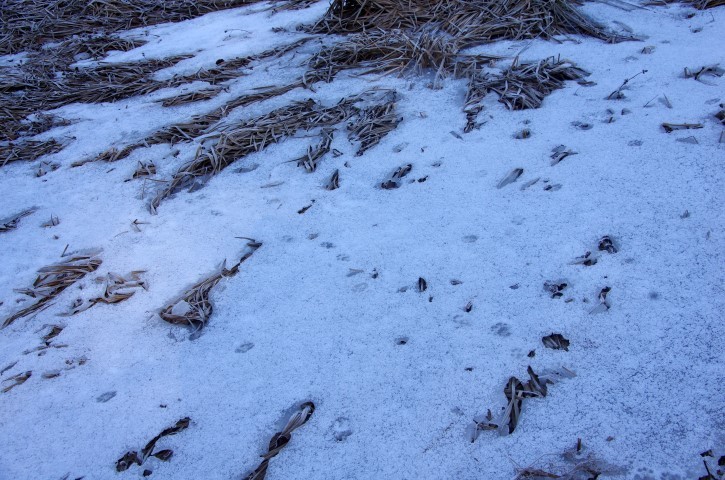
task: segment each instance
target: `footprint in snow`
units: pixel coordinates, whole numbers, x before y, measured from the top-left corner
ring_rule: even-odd
[[[350,427],[350,423],[348,419],[344,417],[338,417],[333,423],[331,427],[332,433],[334,438],[337,442],[341,442],[346,440],[351,434],[352,436],[352,431]]]

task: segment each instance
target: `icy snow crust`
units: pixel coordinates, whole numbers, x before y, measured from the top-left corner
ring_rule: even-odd
[[[309,96],[327,105],[376,85],[398,90],[401,125],[361,157],[341,130],[332,143],[343,156],[326,155],[312,175],[290,162],[318,140],[304,133],[236,162],[193,193],[182,191],[164,202],[155,216],[146,210],[153,182],[129,181],[139,161],[154,161],[163,180],[194,155],[196,144],[142,148],[117,163],[94,162],[72,169],[70,163],[140,140],[160,128],[210,110],[255,87],[288,83],[303,73],[303,60],[319,46],[316,40],[279,60],[253,69],[212,100],[167,109],[154,101],[174,93],[168,90],[113,103],[66,106],[58,114],[78,121],[39,136],[68,138],[69,146],[45,160],[60,163],[60,169],[36,179],[34,164],[19,162],[0,168],[0,218],[37,205],[16,230],[0,235],[0,319],[27,305],[13,289],[31,286],[40,267],[58,262],[62,251],[101,248],[102,267],[63,292],[52,307],[0,331],[0,368],[17,361],[1,378],[32,370],[32,378],[0,396],[0,479],[139,478],[146,467],[155,479],[242,479],[257,466],[272,434],[283,427],[293,406],[314,401],[316,412],[270,464],[267,479],[510,479],[524,466],[563,465],[558,456],[581,441],[611,472],[601,478],[694,478],[705,473],[699,452],[725,445],[723,329],[723,146],[715,114],[725,97],[722,78],[709,77],[705,83],[682,77],[683,68],[724,63],[722,7],[702,12],[676,5],[626,11],[601,4],[587,4],[583,9],[601,22],[623,21],[646,41],[609,44],[586,37],[570,41],[498,42],[475,50],[528,61],[559,54],[591,72],[589,88],[571,82],[545,99],[541,109],[510,112],[489,94],[480,129],[463,135],[465,80],[446,79],[441,90],[427,88],[430,78],[339,75],[335,81],[239,109],[229,119],[250,118]],[[253,54],[303,37],[294,26],[320,18],[328,5],[322,1],[305,10],[273,14],[258,5],[131,32],[149,39],[148,45],[104,59],[110,62],[195,54],[158,77],[212,65],[216,59]],[[212,292],[214,314],[199,339],[188,341],[189,330],[163,322],[157,313],[193,284],[238,259],[246,241],[240,235],[264,242],[234,277],[223,279]],[[503,387],[510,376],[525,378],[528,364],[538,372],[569,368],[577,376],[550,384],[547,398],[526,400],[516,432],[507,436],[483,431],[473,444],[468,433],[475,418],[505,406]],[[116,305],[98,305],[73,317],[59,317],[77,297],[86,299],[103,293],[95,277],[144,269],[149,288]],[[114,470],[117,460],[184,416],[192,417],[189,429],[161,441],[175,453],[168,463],[153,459],[120,474]],[[410,179],[427,178],[389,191],[378,187],[397,167],[411,162]],[[68,347],[22,354],[39,344],[44,324],[65,326],[55,341]],[[545,349],[540,338],[556,331],[571,341],[569,351]],[[554,300],[541,286],[550,279],[568,282],[564,297]],[[551,167],[551,149],[562,143],[579,153]],[[41,375],[83,355],[89,361],[48,380]],[[660,123],[703,123],[703,129],[663,133]],[[590,315],[604,286],[611,286],[609,311]],[[618,101],[604,99],[625,80],[644,69]],[[618,243],[619,253],[598,252],[597,241],[608,234]],[[525,171],[516,182],[498,190],[496,184],[516,167]],[[599,258],[594,266],[572,264],[588,250]],[[329,192],[322,187],[338,168],[341,188]],[[61,220],[54,228],[39,226],[53,214]],[[512,138],[523,127],[532,130],[531,139]],[[117,394],[105,403],[96,399],[110,390]],[[573,127],[575,121],[592,124],[588,131]],[[427,291],[418,292],[418,277],[426,279]],[[655,99],[665,94],[673,108]],[[698,144],[677,141],[692,136]]]

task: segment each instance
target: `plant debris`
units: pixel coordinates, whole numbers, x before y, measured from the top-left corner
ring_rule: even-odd
[[[21,219],[34,213],[38,209],[35,207],[28,209],[24,210],[5,219],[0,221],[0,233],[8,232],[17,228]]]
[[[206,278],[193,286],[181,295],[181,297],[162,309],[159,315],[165,321],[173,324],[189,326],[192,330],[190,340],[196,339],[199,335],[211,316],[213,307],[209,297],[212,289],[217,284],[224,278],[236,275],[241,264],[249,258],[263,244],[252,239],[248,239],[247,248],[237,263],[227,270],[225,261],[220,271]]]
[[[64,262],[44,267],[38,270],[38,275],[31,288],[15,290],[18,292],[39,299],[36,303],[17,312],[4,320],[2,328],[7,327],[18,319],[45,308],[51,305],[52,300],[64,290],[89,273],[94,271],[101,265],[102,261],[94,255],[77,254],[72,256]]]
[[[605,251],[611,254],[617,253],[618,249],[615,244],[611,237],[605,234],[600,240],[598,246],[598,251]]]
[[[500,189],[516,181],[524,172],[523,167],[514,169],[507,175],[497,184],[497,188]]]
[[[146,282],[141,279],[141,275],[147,271],[139,270],[130,272],[127,276],[123,276],[110,272],[107,274],[106,287],[103,296],[90,299],[86,302],[80,301],[75,304],[70,312],[65,315],[75,315],[88,309],[100,303],[105,304],[116,304],[131,298],[135,293],[135,289],[140,288],[148,290]]]
[[[191,420],[188,416],[178,420],[174,426],[165,429],[148,442],[143,449],[142,448],[140,454],[136,451],[127,451],[116,463],[116,472],[122,472],[128,469],[134,464],[141,466],[147,459],[151,455],[163,461],[168,461],[173,454],[173,451],[167,449],[153,452],[158,441],[164,437],[176,434],[188,428]]]
[[[551,167],[559,163],[566,158],[572,155],[576,155],[579,153],[567,148],[565,145],[560,145],[552,149],[552,153],[550,156],[551,160]]]
[[[577,34],[587,35],[611,42],[636,39],[612,33],[574,7],[575,2],[560,0],[553,2],[542,0],[523,2],[512,0],[480,3],[460,2],[432,2],[424,0],[401,1],[397,0],[333,0],[324,17],[308,29],[317,33],[349,33],[382,30],[386,31],[399,30],[440,31],[455,36],[461,43],[461,48],[502,39],[517,40],[532,38],[551,38],[558,35]]]
[[[333,138],[333,129],[324,128],[321,133],[321,139],[319,144],[315,147],[309,146],[306,155],[303,156],[296,160],[298,166],[303,166],[308,173],[314,172],[316,170],[318,161],[326,154],[330,151],[331,145]]]
[[[305,402],[299,406],[299,410],[292,414],[283,430],[274,434],[270,440],[267,453],[260,455],[263,459],[257,468],[246,477],[246,480],[264,480],[270,460],[279,454],[279,453],[290,441],[292,437],[292,432],[306,423],[315,411],[315,405],[311,402]]]
[[[701,81],[702,76],[708,76],[721,77],[725,73],[725,69],[721,68],[718,64],[715,64],[694,69],[684,68],[684,78],[693,78],[696,80]]]
[[[570,344],[569,340],[568,340],[560,334],[556,333],[552,333],[552,334],[541,338],[545,347],[553,349],[562,349],[567,351]]]
[[[19,373],[4,380],[3,379],[3,383],[10,382],[14,382],[3,388],[2,391],[3,393],[7,393],[15,387],[21,385],[27,381],[32,375],[32,371],[27,371],[22,373]]]
[[[392,123],[388,117],[395,114],[395,92],[388,90],[370,90],[361,94],[345,98],[332,107],[324,107],[310,99],[303,102],[296,102],[253,119],[243,121],[236,125],[226,127],[223,131],[204,138],[194,160],[182,166],[163,189],[158,193],[149,206],[153,213],[164,199],[184,188],[193,187],[199,181],[217,174],[233,162],[253,153],[261,151],[272,144],[277,143],[301,130],[333,127],[354,116],[359,118],[348,127],[351,139],[361,141],[360,153],[371,147],[396,126],[399,119]],[[361,109],[355,105],[360,102],[377,100],[384,103]]]
[[[481,421],[475,421],[474,430],[471,441],[475,441],[479,431],[486,430],[498,430],[501,435],[510,434],[514,432],[519,422],[523,400],[527,398],[546,397],[548,390],[547,384],[555,383],[548,378],[541,379],[529,365],[527,372],[529,376],[529,380],[523,384],[518,378],[511,376],[504,387],[504,393],[507,399],[507,404],[499,418],[495,420],[490,410],[488,410],[485,420]]]
[[[548,281],[544,283],[544,289],[551,294],[551,298],[559,298],[563,296],[563,290],[567,288],[568,284],[561,282],[563,283],[550,282]]]
[[[670,133],[676,130],[699,129],[703,128],[703,125],[698,123],[697,124],[691,123],[673,124],[675,123],[662,123],[661,125],[666,133]]]
[[[487,94],[492,91],[498,94],[502,103],[510,110],[534,109],[541,107],[545,97],[555,90],[563,88],[565,81],[580,79],[590,74],[572,62],[555,57],[550,57],[535,63],[520,63],[517,56],[510,67],[499,74],[476,73],[470,77],[464,112],[477,113],[481,108],[480,103]]]

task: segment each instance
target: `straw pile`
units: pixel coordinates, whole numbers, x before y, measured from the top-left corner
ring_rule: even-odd
[[[161,2],[154,0],[113,0],[101,1],[71,0],[4,0],[0,9],[0,55],[15,53],[25,50],[37,48],[45,42],[62,40],[73,35],[101,32],[108,34],[121,30],[169,22],[177,22],[198,17],[211,12],[238,7],[254,3],[259,0],[168,0]]]
[[[576,1],[564,0],[516,0],[490,1],[455,0],[431,2],[427,0],[333,0],[324,17],[311,27],[312,31],[320,33],[350,33],[380,30],[390,31],[396,29],[415,30],[421,28],[428,30],[439,30],[454,36],[461,41],[463,47],[502,39],[550,38],[559,35],[581,34],[613,42],[632,39],[608,31],[600,24],[583,14],[575,7]]]
[[[308,63],[309,71],[302,77],[306,86],[319,80],[329,82],[343,69],[363,68],[363,74],[374,73],[394,73],[401,74],[407,72],[420,74],[427,70],[433,70],[438,78],[451,74],[459,76],[499,57],[484,55],[462,55],[458,53],[460,49],[459,43],[448,35],[435,34],[430,32],[410,33],[397,30],[390,32],[377,31],[356,34],[322,49],[312,57]]]

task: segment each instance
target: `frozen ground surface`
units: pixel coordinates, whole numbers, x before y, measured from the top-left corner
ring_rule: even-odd
[[[295,405],[312,400],[317,410],[269,466],[267,479],[511,479],[520,467],[561,468],[578,439],[604,469],[603,478],[695,478],[705,474],[699,452],[725,447],[725,344],[723,274],[725,219],[722,127],[713,116],[725,99],[724,78],[708,77],[706,83],[682,77],[683,68],[725,63],[723,7],[702,11],[676,5],[626,11],[591,2],[583,10],[607,24],[620,20],[646,40],[611,44],[584,37],[571,41],[498,42],[475,50],[529,61],[560,54],[591,72],[589,88],[572,83],[548,96],[539,110],[509,111],[491,95],[481,116],[488,123],[464,135],[465,80],[446,79],[441,90],[428,89],[429,77],[340,76],[336,81],[240,109],[236,118],[251,118],[296,99],[314,98],[327,105],[375,85],[398,90],[401,125],[361,157],[342,132],[332,142],[342,156],[327,155],[311,175],[290,162],[318,140],[303,133],[235,163],[195,192],[179,192],[151,215],[147,208],[153,181],[129,180],[139,161],[154,160],[161,180],[194,155],[195,144],[142,148],[117,163],[92,162],[72,169],[71,163],[142,139],[159,128],[212,109],[257,86],[284,84],[302,73],[301,61],[317,47],[312,43],[231,83],[228,91],[215,99],[167,109],[154,101],[174,93],[167,90],[113,103],[66,106],[59,113],[78,122],[46,132],[40,138],[66,138],[69,147],[44,159],[61,167],[38,179],[36,163],[19,162],[0,167],[0,219],[32,206],[39,208],[11,232],[0,234],[0,319],[33,302],[13,290],[32,286],[38,268],[60,261],[63,250],[101,249],[102,266],[62,293],[51,307],[0,331],[0,368],[15,363],[0,380],[31,370],[31,378],[0,396],[1,479],[138,478],[147,467],[155,479],[237,479],[252,471]],[[110,62],[195,54],[164,74],[195,70],[224,57],[249,55],[302,38],[294,26],[320,18],[326,8],[324,1],[301,11],[275,13],[252,6],[128,33],[153,39],[146,46],[107,57]],[[264,242],[233,277],[223,279],[212,292],[214,312],[201,337],[190,342],[187,329],[161,321],[157,313],[193,284],[238,259],[246,244],[239,236]],[[472,420],[506,405],[502,389],[511,375],[524,379],[529,365],[538,373],[572,370],[577,376],[555,381],[546,398],[525,400],[517,430],[507,437],[484,431],[471,443]],[[149,288],[116,305],[98,305],[77,315],[62,318],[75,299],[101,296],[106,272],[124,273],[141,269]],[[191,427],[159,442],[175,452],[168,463],[153,459],[118,474],[114,464],[127,450],[138,450],[155,435],[187,415]],[[405,163],[413,164],[409,179],[427,178],[388,191],[378,185]],[[39,344],[50,323],[64,327],[54,343],[68,346],[23,354]],[[570,340],[569,351],[545,349],[541,337],[556,332]],[[579,153],[551,167],[550,151],[561,143]],[[553,299],[542,287],[545,281],[567,282],[563,298]],[[662,123],[702,123],[703,129],[664,133]],[[603,287],[610,287],[608,312],[590,314]],[[627,87],[625,100],[605,100],[622,82],[645,68]],[[596,250],[601,236],[611,235],[620,250],[614,254]],[[497,183],[516,167],[525,171],[515,183],[497,189]],[[572,262],[589,250],[599,261],[590,267]],[[322,187],[337,168],[341,187],[331,192]],[[52,214],[61,220],[55,228],[40,227]],[[513,138],[524,127],[533,132],[529,139]],[[41,374],[58,369],[61,375],[47,380]],[[418,277],[426,279],[427,291],[418,292]]]

